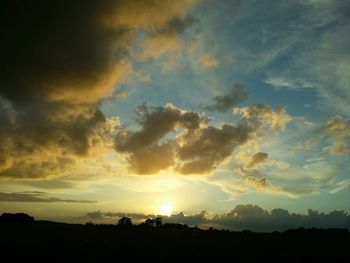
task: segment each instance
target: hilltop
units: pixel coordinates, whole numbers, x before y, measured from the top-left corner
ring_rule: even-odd
[[[305,229],[301,228],[282,232],[264,233],[255,233],[248,230],[237,232],[211,229],[204,230],[179,224],[172,224],[156,225],[146,224],[137,226],[128,224],[111,225],[79,224],[69,224],[46,221],[36,221],[28,215],[20,214],[11,218],[23,218],[9,222],[10,214],[2,214],[0,222],[0,229],[1,237],[0,245],[2,258],[7,258],[14,262],[34,261],[39,262],[104,262],[108,260],[117,261],[123,258],[130,260],[184,260],[227,260],[235,262],[267,262],[271,261],[288,262],[318,262],[322,261],[329,262],[350,261],[348,250],[350,243],[350,232],[345,229]]]

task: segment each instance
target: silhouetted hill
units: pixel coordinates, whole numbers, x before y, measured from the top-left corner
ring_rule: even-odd
[[[28,215],[24,213],[14,213],[16,214],[8,213],[3,213],[0,217],[0,223],[34,223],[35,221],[34,217]]]
[[[0,250],[1,259],[8,259],[2,262],[105,262],[109,261],[116,262],[126,259],[131,262],[135,260],[151,261],[187,261],[191,260],[195,262],[207,260],[214,262],[221,260],[233,262],[350,262],[350,235],[347,229],[306,229],[300,228],[283,232],[263,233],[255,233],[247,230],[241,232],[221,231],[213,229],[209,230],[201,230],[197,228],[185,227],[178,224],[146,227],[123,225],[98,225],[90,223],[83,225],[64,224],[47,221],[36,221],[30,224],[16,220],[3,222],[1,215],[0,234]]]

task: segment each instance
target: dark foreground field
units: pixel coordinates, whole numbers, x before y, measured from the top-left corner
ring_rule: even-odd
[[[248,231],[234,232],[211,230],[201,230],[193,228],[149,227],[102,225],[76,225],[45,222],[36,221],[32,223],[0,223],[0,262],[113,262],[141,260],[145,262],[154,261],[169,261],[218,262],[222,260],[230,262],[350,262],[350,233],[346,230],[337,229],[329,230],[305,229],[292,230],[281,233],[253,233]]]

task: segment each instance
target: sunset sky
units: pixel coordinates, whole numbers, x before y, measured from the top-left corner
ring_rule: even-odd
[[[26,212],[38,218],[70,222],[115,222],[122,213],[139,218],[150,214],[207,217],[228,213],[234,209],[245,209],[246,213],[268,213],[282,207],[284,212],[310,215],[315,209],[323,214],[350,212],[350,49],[350,2],[340,0],[224,0],[173,0],[31,1],[9,1],[1,3],[0,116],[0,212]]]

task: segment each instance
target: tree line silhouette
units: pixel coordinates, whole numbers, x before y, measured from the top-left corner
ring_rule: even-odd
[[[281,232],[263,233],[257,233],[249,230],[241,231],[216,230],[213,226],[207,230],[176,223],[163,223],[161,217],[149,218],[140,224],[134,225],[130,217],[121,217],[114,225],[96,224],[89,222],[85,224],[69,224],[40,220],[36,220],[31,216],[22,213],[16,214],[5,213],[0,216],[0,253],[2,262],[95,262],[118,261],[127,257],[130,261],[141,260],[163,261],[168,260],[191,260],[196,261],[210,260],[214,261],[223,260],[235,262],[349,262],[350,258],[348,250],[350,246],[350,235],[348,229],[334,229],[298,228]]]

